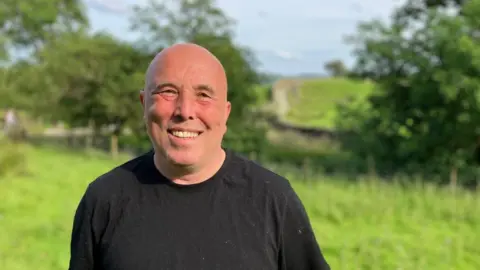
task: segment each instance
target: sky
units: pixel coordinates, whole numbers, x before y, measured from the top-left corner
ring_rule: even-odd
[[[354,33],[359,22],[376,18],[387,20],[393,9],[406,1],[404,0],[257,0],[217,0],[218,6],[230,17],[236,21],[235,30],[235,38],[236,42],[253,50],[260,64],[259,69],[263,71],[290,76],[307,73],[319,74],[324,73],[323,65],[330,60],[340,59],[350,66],[354,61],[351,51],[353,49],[344,42],[345,36]],[[143,5],[147,0],[84,0],[87,7],[87,13],[94,31],[100,30],[107,31],[121,39],[134,41],[139,35],[128,31],[129,23],[128,18],[132,4]]]

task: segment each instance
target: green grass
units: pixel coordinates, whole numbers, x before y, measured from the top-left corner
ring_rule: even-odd
[[[403,189],[398,187],[378,184],[341,184],[328,180],[310,187],[300,184],[295,184],[296,189],[303,199],[312,218],[312,222],[321,244],[334,269],[450,269],[480,269],[480,244],[478,246],[480,226],[480,207],[478,195],[460,194],[456,197],[447,192],[431,188],[424,189],[419,187]]]
[[[340,78],[329,78],[325,79],[317,79],[305,80],[301,87],[298,95],[291,92],[288,97],[290,108],[285,120],[300,126],[329,128],[333,127],[336,113],[336,105],[340,102],[347,100],[349,97],[360,98],[366,97],[372,90],[374,85],[370,82],[363,82]]]
[[[355,183],[320,176],[312,177],[308,183],[295,181],[299,174],[283,169],[283,174],[291,179],[294,186],[306,207],[322,248],[333,269],[404,269],[421,270],[480,269],[480,203],[479,194],[449,191],[431,187],[412,186],[407,188],[370,181]],[[11,270],[47,270],[66,269],[68,262],[70,233],[74,211],[88,182],[126,159],[114,161],[101,154],[77,154],[56,149],[25,147],[24,152],[29,160],[28,175],[3,177],[0,182],[0,269]]]
[[[14,177],[0,178],[0,269],[9,270],[43,270],[66,269],[69,256],[69,240],[74,211],[81,196],[88,183],[96,177],[118,163],[100,154],[81,155],[70,152],[60,152],[56,149],[42,149],[25,147],[24,151],[28,159],[28,174]]]

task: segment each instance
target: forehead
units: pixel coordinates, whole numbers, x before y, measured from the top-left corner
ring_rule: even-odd
[[[166,56],[156,62],[149,75],[149,79],[151,82],[156,84],[164,82],[179,84],[208,84],[214,87],[218,84],[221,79],[221,74],[218,68],[209,61],[207,60],[202,61],[197,59],[194,61],[184,57],[170,57]]]

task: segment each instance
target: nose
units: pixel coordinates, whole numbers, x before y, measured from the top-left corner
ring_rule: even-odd
[[[179,118],[182,120],[190,120],[194,119],[195,106],[195,102],[194,98],[191,97],[187,94],[183,93],[177,98],[176,102],[175,117]]]

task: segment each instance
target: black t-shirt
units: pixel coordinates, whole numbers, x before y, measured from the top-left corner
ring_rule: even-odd
[[[154,166],[152,150],[111,170],[94,181],[88,186],[75,214],[71,242],[70,270],[224,270],[319,270],[330,269],[317,243],[304,207],[287,180],[255,163],[228,150],[225,162],[217,174],[207,181],[192,185],[178,185],[167,180]]]

